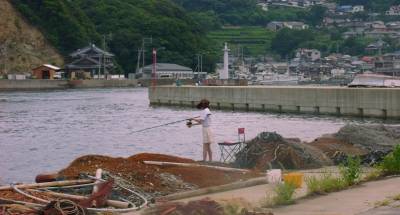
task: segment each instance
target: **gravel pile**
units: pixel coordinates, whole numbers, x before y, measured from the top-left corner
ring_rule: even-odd
[[[375,126],[353,125],[347,125],[342,128],[335,135],[336,138],[360,148],[365,149],[371,152],[375,151],[379,151],[386,152],[391,151],[396,144],[400,144],[400,127],[390,127],[381,125]]]

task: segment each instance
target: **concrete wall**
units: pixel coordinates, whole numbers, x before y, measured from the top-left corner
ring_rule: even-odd
[[[170,86],[175,85],[176,81],[175,79],[157,79],[156,82],[156,84],[157,86],[172,85]],[[139,79],[138,82],[139,84],[140,82],[141,86],[146,87],[152,86],[152,80],[150,79]],[[194,80],[192,79],[182,79],[180,80],[182,85],[190,85],[194,84]]]
[[[54,89],[64,89],[68,88],[68,81],[64,80],[0,80],[0,91],[4,91],[25,90],[44,90],[49,89],[47,90]]]
[[[137,80],[72,80],[68,82],[68,85],[72,88],[103,88],[122,87],[136,87],[137,85]]]
[[[124,87],[137,87],[137,80],[75,80],[71,81],[65,80],[0,80],[0,91],[7,91],[30,90],[55,90],[59,89],[59,90],[71,88],[91,88]]]
[[[150,103],[154,105],[163,105],[194,106],[200,99],[205,98],[209,99],[213,108],[235,110],[260,111],[273,111],[278,112],[301,113],[328,114],[341,116],[343,115],[365,117],[392,118],[400,119],[400,88],[357,88],[335,87],[289,87],[285,86],[279,87],[200,87],[185,86],[181,87],[163,86],[159,87],[149,88],[149,95]]]

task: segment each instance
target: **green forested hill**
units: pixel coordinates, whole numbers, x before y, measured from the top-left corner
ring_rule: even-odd
[[[169,0],[53,0],[12,0],[13,5],[32,23],[42,29],[49,40],[65,55],[92,42],[101,46],[101,35],[113,35],[107,43],[110,50],[116,54],[118,62],[126,72],[132,72],[136,66],[137,51],[141,44],[143,37],[153,37],[153,44],[148,45],[147,59],[150,59],[150,49],[164,47],[165,49],[159,52],[159,61],[172,62],[192,66],[195,54],[202,52],[208,52],[208,57],[204,60],[206,64],[205,68],[211,69],[215,62],[212,42],[206,40],[206,30],[194,20],[179,6]]]
[[[209,17],[214,14],[213,18],[215,18],[221,23],[225,25],[265,25],[267,17],[265,12],[260,9],[256,4],[258,0],[173,0],[179,5],[189,11],[194,12],[200,12],[203,17]]]

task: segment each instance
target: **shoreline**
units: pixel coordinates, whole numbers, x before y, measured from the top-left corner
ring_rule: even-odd
[[[105,88],[111,88],[134,87],[138,87],[138,80],[134,79],[132,80],[0,80],[0,92],[30,91],[58,90],[75,89]]]

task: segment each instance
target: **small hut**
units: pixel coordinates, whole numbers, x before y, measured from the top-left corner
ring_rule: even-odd
[[[44,64],[38,67],[33,69],[32,72],[33,76],[37,79],[54,79],[56,72],[60,70],[60,68],[53,65],[48,64]]]

